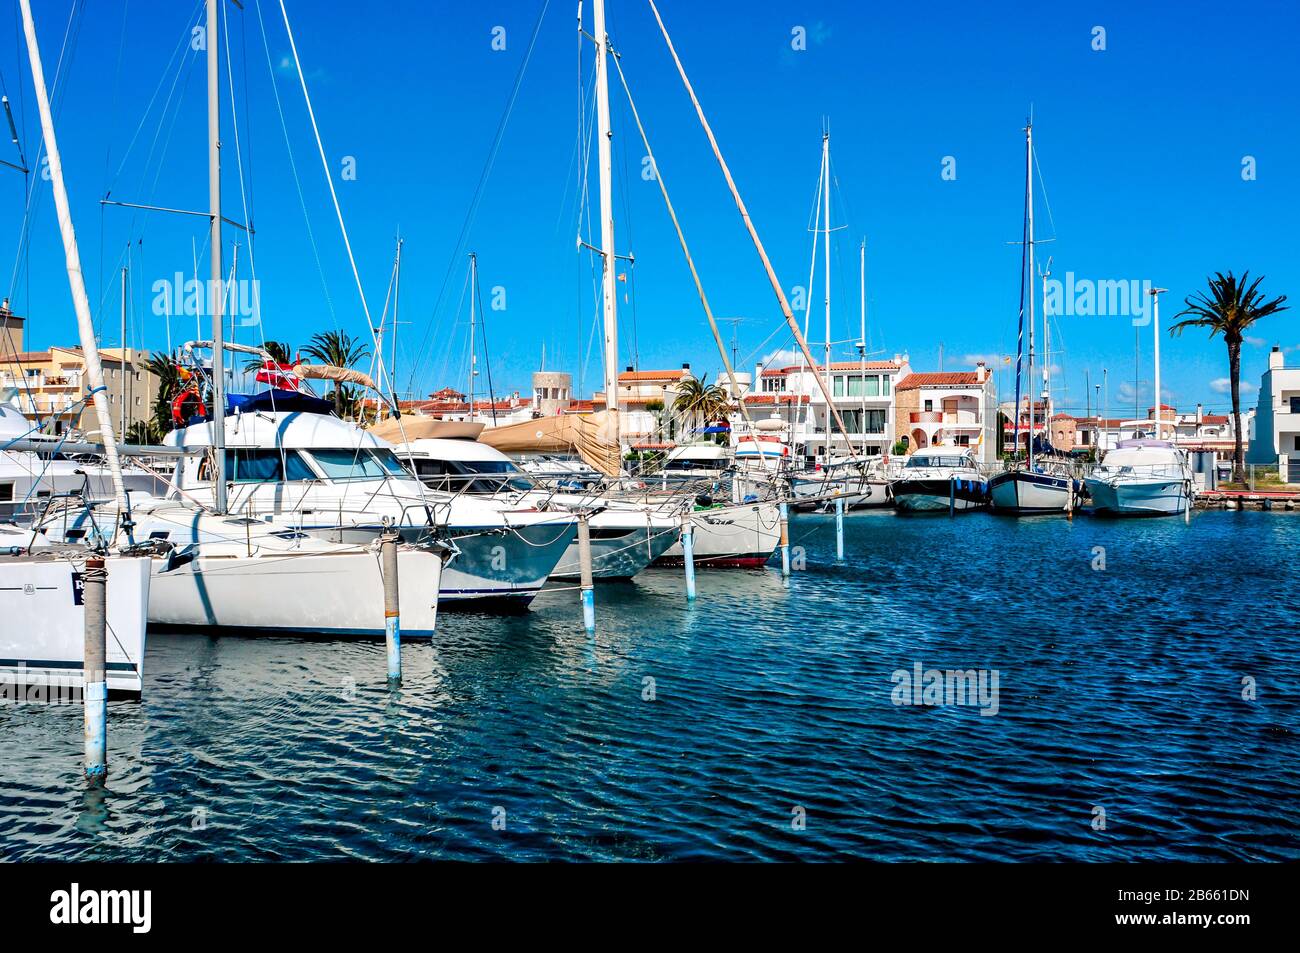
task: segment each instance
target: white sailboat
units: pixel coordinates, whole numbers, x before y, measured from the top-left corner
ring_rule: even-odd
[[[24,532],[22,543],[11,543],[0,556],[0,695],[35,686],[51,690],[84,692],[87,711],[87,739],[103,729],[106,707],[102,707],[109,692],[139,696],[142,692],[147,606],[150,578],[147,560],[68,546],[51,548]],[[80,259],[30,4],[30,0],[21,0],[20,6],[33,79],[79,336],[86,360],[91,396],[100,428],[114,496],[125,511],[127,498],[109,412],[105,384]],[[89,656],[87,622],[81,584],[87,572],[100,572],[101,565],[105,574],[104,610],[107,630],[102,671]],[[19,534],[6,532],[3,538],[14,539]]]
[[[989,495],[994,512],[1011,515],[1064,514],[1073,510],[1076,487],[1072,468],[1068,460],[1050,450],[1051,415],[1050,374],[1051,357],[1049,348],[1045,348],[1042,372],[1042,391],[1040,402],[1044,418],[1044,446],[1036,446],[1035,421],[1036,413],[1033,395],[1028,396],[1029,415],[1026,460],[989,479]],[[1025,248],[1022,263],[1022,320],[1026,303],[1028,307],[1028,371],[1024,379],[1033,382],[1035,362],[1035,315],[1033,283],[1036,270],[1034,229],[1034,197],[1033,182],[1034,160],[1032,122],[1026,124]],[[1048,341],[1047,282],[1049,272],[1042,274],[1044,342]],[[1016,429],[1018,445],[1020,370],[1017,364]]]

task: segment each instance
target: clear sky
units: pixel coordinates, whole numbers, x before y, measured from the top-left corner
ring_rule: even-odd
[[[868,335],[872,352],[909,354],[915,370],[957,368],[1015,351],[1024,170],[1022,126],[1032,104],[1041,181],[1037,225],[1055,275],[1094,280],[1148,279],[1166,288],[1164,322],[1213,270],[1248,269],[1300,305],[1297,39],[1300,4],[1278,0],[1236,6],[1213,2],[1039,3],[661,2],[663,14],[786,290],[807,284],[823,121],[829,121],[834,172],[832,288],[836,357],[849,360],[858,331],[858,243],[868,239]],[[469,251],[477,253],[494,391],[524,390],[545,346],[547,368],[573,371],[588,395],[601,378],[591,255],[575,248],[580,216],[579,49],[573,0],[549,3],[491,169],[474,199],[544,2],[286,2],[372,315],[382,312],[399,229],[404,244],[397,370],[399,388],[422,395],[447,384],[466,389],[468,310],[463,296]],[[101,207],[101,197],[194,210],[207,208],[205,55],[189,47],[203,4],[159,0],[34,3],[47,77],[57,74],[57,125],[82,253],[104,345],[120,340],[118,274],[130,248],[129,343],[157,349],[195,336],[195,320],[154,315],[154,281],[207,269],[205,219]],[[249,199],[263,325],[238,328],[239,339],[304,343],[314,331],[338,328],[369,338],[312,133],[277,0],[226,6],[243,183],[223,66],[224,211],[239,222]],[[717,315],[732,318],[744,367],[793,344],[645,0],[609,0],[609,28]],[[689,362],[715,379],[720,363],[656,185],[641,176],[643,151],[614,73],[615,212],[619,253],[636,255],[631,281],[620,285],[620,363],[655,369]],[[29,347],[74,342],[75,330],[49,184],[36,179],[29,254],[21,254],[24,176],[0,167],[0,281],[29,323]],[[1086,371],[1095,385],[1108,368],[1111,413],[1150,401],[1151,331],[1141,329],[1141,365],[1135,375],[1135,330],[1129,317],[1059,316],[1052,330],[1058,404],[1083,412]],[[1226,409],[1226,348],[1192,331],[1162,344],[1164,397],[1182,409]],[[0,71],[32,163],[41,137],[15,0],[0,17]],[[1294,309],[1264,322],[1243,355],[1243,380],[1254,386],[1275,342],[1300,363],[1300,319]],[[250,278],[247,238],[227,227],[227,265],[237,240],[239,277]],[[592,50],[587,46],[581,82],[589,90]],[[819,304],[810,337],[825,338]],[[16,162],[16,149],[0,141],[0,159]]]

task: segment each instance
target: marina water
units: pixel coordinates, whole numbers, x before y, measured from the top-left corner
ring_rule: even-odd
[[[1300,559],[1300,514],[1203,512],[1183,521],[917,516],[875,511],[847,516],[845,562],[835,563],[834,516],[797,516],[791,527],[795,571],[701,572],[697,602],[687,607],[680,570],[649,570],[629,584],[598,587],[598,636],[585,636],[575,591],[546,592],[523,617],[444,613],[435,645],[407,644],[401,691],[387,690],[382,643],[150,634],[144,703],[111,703],[108,787],[87,792],[80,778],[80,706],[0,705],[0,858],[103,860],[559,859],[1196,860],[1300,860],[1298,609],[1286,579]],[[997,707],[940,691],[928,705],[900,687],[901,672],[979,672]]]

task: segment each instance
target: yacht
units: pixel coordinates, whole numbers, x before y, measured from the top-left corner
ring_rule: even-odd
[[[428,488],[436,492],[477,498],[510,508],[532,506],[540,512],[569,513],[580,510],[589,511],[593,577],[600,579],[628,579],[665,554],[677,540],[681,519],[660,510],[631,502],[585,494],[566,493],[541,488],[502,451],[471,439],[420,438],[397,446],[394,450]],[[561,578],[576,578],[581,574],[577,541],[570,543],[551,575]]]
[[[728,453],[726,448],[713,443],[701,443],[679,446],[669,452],[660,474],[663,483],[693,483],[703,481],[716,481],[721,479],[729,468]]]
[[[796,509],[824,510],[833,506],[836,498],[843,498],[845,507],[851,509],[887,507],[892,499],[890,492],[891,482],[880,457],[839,457],[814,470],[795,472],[790,475],[791,494]]]
[[[967,511],[984,507],[988,501],[987,484],[971,452],[963,447],[933,446],[915,451],[908,459],[901,472],[901,476],[891,487],[896,508],[905,511]]]
[[[1188,509],[1193,498],[1193,474],[1185,452],[1169,441],[1146,438],[1121,441],[1103,457],[1102,461],[1084,480],[1095,512],[1114,515],[1181,515]]]

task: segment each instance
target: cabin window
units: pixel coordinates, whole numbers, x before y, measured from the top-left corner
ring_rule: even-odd
[[[297,450],[286,450],[251,448],[236,448],[226,450],[226,480],[235,483],[257,483],[313,480],[315,476]]]
[[[12,502],[14,499],[14,483],[11,482],[7,483],[0,483],[0,502]]]
[[[336,449],[315,449],[311,451],[312,458],[327,478],[334,481],[372,479],[382,479],[391,475],[385,463],[380,461],[370,450],[362,448],[353,449],[340,448]]]

